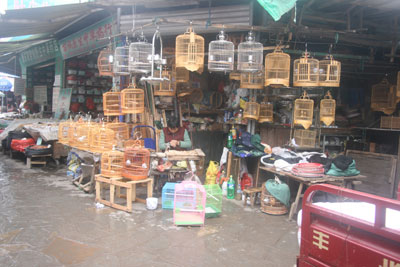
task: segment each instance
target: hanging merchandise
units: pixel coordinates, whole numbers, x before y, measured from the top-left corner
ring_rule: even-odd
[[[136,84],[131,85],[127,88],[123,89],[121,92],[121,109],[123,114],[139,114],[144,113],[144,90],[136,87]]]
[[[306,49],[305,53],[303,53],[302,58],[294,60],[293,75],[293,85],[300,87],[311,87],[318,86],[319,76],[319,62],[317,59],[311,58],[309,54]]]
[[[320,86],[331,87],[338,87],[340,86],[341,64],[339,61],[334,60],[332,55],[328,55],[324,60],[319,61],[319,84]]]
[[[119,75],[129,75],[129,46],[121,46],[123,47],[118,47],[115,49],[114,56],[114,63],[113,70],[114,74]]]
[[[289,54],[283,53],[280,47],[278,45],[273,52],[274,53],[270,53],[265,56],[265,86],[284,86],[288,87],[290,78],[290,58]]]
[[[267,99],[263,99],[265,100],[260,104],[260,112],[258,120],[259,123],[272,122],[273,122],[273,103],[269,102],[267,102]]]
[[[100,52],[97,60],[97,64],[100,77],[101,76],[113,76],[114,51],[112,51],[111,45],[101,51]]]
[[[176,84],[177,83],[185,83],[189,81],[189,71],[185,68],[179,67],[181,68],[176,68],[175,63],[172,67],[173,70],[172,77]]]
[[[379,111],[383,112],[388,115],[389,115],[393,114],[396,109],[396,99],[395,95],[396,95],[395,85],[391,85],[387,79],[386,76],[380,83],[373,85],[372,84],[371,105],[371,109],[375,111]]]
[[[129,139],[129,125],[125,123],[121,122],[118,122],[118,120],[115,122],[107,123],[106,126],[106,128],[113,130],[115,134],[115,137],[114,141],[117,146],[119,142],[122,142]]]
[[[229,79],[231,80],[235,80],[239,81],[241,80],[241,76],[240,72],[234,71],[229,74]]]
[[[103,94],[103,111],[105,116],[117,116],[122,115],[121,110],[121,93],[119,92],[114,91],[110,91]]]
[[[313,100],[309,98],[308,94],[304,91],[302,96],[298,99],[295,100],[294,113],[294,124],[298,125],[302,125],[305,129],[308,129],[312,124],[313,118],[313,114],[314,102]]]
[[[240,82],[240,86],[241,88],[252,89],[263,89],[264,87],[264,75],[263,71],[259,71],[257,72],[242,72],[241,75]]]
[[[260,106],[258,103],[254,102],[254,100],[253,98],[253,102],[246,102],[243,114],[243,118],[258,120],[259,118],[260,110]]]
[[[260,43],[255,41],[255,37],[252,31],[250,31],[247,37],[245,42],[241,42],[238,47],[238,65],[237,70],[244,72],[255,72],[263,70],[263,45]]]
[[[119,151],[114,150],[110,151],[107,151],[101,154],[101,175],[106,177],[113,178],[119,178],[121,177],[124,159],[124,153]]]
[[[151,61],[150,61],[152,53],[152,44],[148,43],[143,33],[143,31],[139,37],[138,36],[137,42],[134,42],[129,45],[129,72],[132,73],[149,73],[151,70]]]
[[[221,30],[218,36],[216,41],[212,41],[209,43],[208,62],[208,70],[211,72],[223,72],[232,71],[234,68],[234,46],[233,42],[227,41],[227,37],[223,30]]]
[[[161,84],[154,85],[154,96],[175,96],[176,91],[176,87],[174,82],[173,81],[172,76],[170,71],[163,70],[165,71],[162,72],[162,76],[168,78],[160,83]],[[159,76],[159,71],[156,71],[156,76]]]
[[[330,126],[335,120],[336,101],[332,98],[330,91],[328,91],[325,96],[324,99],[321,100],[320,105],[320,121],[324,123],[325,125]]]
[[[192,72],[197,71],[201,73],[204,67],[204,39],[202,36],[195,34],[192,27],[192,22],[191,24],[185,33],[176,37],[176,68],[183,67]]]
[[[294,137],[296,145],[302,148],[315,148],[316,146],[316,141],[317,131],[315,130],[311,130],[295,129],[294,132]]]

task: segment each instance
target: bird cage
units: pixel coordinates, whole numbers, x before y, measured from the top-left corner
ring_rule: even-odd
[[[231,72],[229,75],[229,79],[231,80],[235,80],[240,81],[241,79],[241,77],[240,72],[234,71],[235,72]]]
[[[180,67],[180,68],[175,67],[175,65],[174,64],[172,68],[173,70],[172,76],[175,83],[185,83],[189,82],[189,71],[185,68]]]
[[[59,143],[67,145],[69,142],[69,128],[74,125],[74,122],[72,120],[68,120],[68,121],[61,122],[59,123],[58,132],[58,141]]]
[[[206,194],[204,186],[195,182],[188,181],[184,181],[175,185],[174,200],[174,204],[173,219],[175,225],[204,225],[205,216]]]
[[[234,68],[234,46],[233,42],[227,41],[224,31],[221,31],[217,37],[218,39],[209,43],[208,60],[208,70],[216,72],[223,72],[232,71]]]
[[[325,98],[321,100],[320,105],[320,121],[324,123],[324,124],[328,126],[332,124],[335,120],[336,101],[333,99],[332,98],[330,91],[328,91],[325,96]]]
[[[301,87],[309,87],[318,86],[319,76],[319,62],[317,59],[311,58],[309,53],[306,51],[300,59],[294,60],[293,79],[293,85]]]
[[[262,102],[260,105],[260,112],[258,120],[259,123],[272,122],[273,122],[273,103],[269,102]]]
[[[98,127],[97,124],[96,124],[90,122],[86,123],[77,123],[74,135],[73,140],[74,145],[73,146],[81,150],[90,151],[91,138],[93,137],[92,132],[93,129]]]
[[[263,45],[260,43],[255,41],[255,38],[253,32],[249,32],[245,42],[241,42],[238,47],[238,65],[237,70],[244,72],[255,72],[263,70]]]
[[[124,141],[129,139],[129,125],[125,123],[119,122],[112,122],[106,124],[106,128],[113,130],[115,134],[115,140],[117,144],[118,142],[119,141]]]
[[[258,103],[254,102],[246,102],[243,114],[243,118],[258,120],[260,112],[260,106]]]
[[[241,75],[240,82],[240,86],[241,88],[254,89],[263,89],[264,87],[264,75],[263,71],[258,71],[260,72],[242,72]]]
[[[319,86],[332,87],[339,87],[340,85],[341,64],[340,62],[333,59],[332,55],[329,55],[326,59],[319,61]]]
[[[271,52],[265,56],[265,81],[264,86],[284,86],[288,87],[290,78],[290,56],[287,54],[282,52],[281,47],[277,46],[272,54]]]
[[[121,93],[121,109],[123,114],[139,114],[144,113],[144,90],[136,87],[135,85],[130,85],[129,87],[122,90]]]
[[[164,70],[162,72],[162,76],[169,78],[165,80],[160,83],[161,84],[154,85],[154,96],[175,96],[176,91],[176,87],[172,79],[172,77],[171,72]],[[158,72],[157,70],[156,75],[159,75],[159,71]]]
[[[124,166],[122,172],[122,177],[132,180],[140,180],[147,179],[150,166],[150,152],[148,149],[135,146],[131,147],[125,148],[124,157]]]
[[[375,111],[381,111],[389,115],[391,114],[395,111],[396,107],[396,101],[395,97],[396,93],[395,90],[395,86],[390,84],[388,80],[385,77],[381,82],[372,86],[371,103],[371,109]]]
[[[317,131],[315,130],[311,130],[295,129],[294,132],[294,137],[296,145],[303,148],[309,147],[310,148],[315,148],[316,146],[316,141]]]
[[[190,71],[198,71],[203,69],[204,63],[204,38],[201,36],[194,33],[192,26],[190,26],[185,33],[177,36],[176,39],[176,68],[183,67]]]
[[[97,64],[100,77],[101,76],[113,76],[113,65],[114,53],[111,49],[111,47],[108,47],[100,51],[97,61]]]
[[[308,97],[307,93],[304,90],[303,96],[302,96],[298,99],[295,100],[294,111],[294,124],[298,125],[302,125],[305,129],[308,129],[312,124],[313,119],[313,115],[314,101]]]
[[[163,186],[162,191],[162,209],[173,209],[174,207],[174,197],[175,187],[176,183],[168,182]]]
[[[79,125],[79,123],[75,122],[71,122],[71,123],[68,128],[68,145],[72,147],[76,147],[75,143],[75,139],[76,129]]]
[[[114,63],[113,70],[114,74],[121,75],[129,75],[129,48],[128,46],[124,46],[122,47],[118,47],[115,49],[114,56]]]
[[[260,208],[262,212],[273,215],[282,215],[287,213],[288,211],[287,207],[277,199],[269,193],[269,192],[266,188],[265,182],[262,186],[261,199],[261,208]]]
[[[121,93],[119,92],[110,91],[103,94],[103,111],[105,116],[117,116],[122,115],[121,110]]]
[[[134,73],[149,73],[151,70],[151,62],[152,48],[152,44],[148,43],[142,32],[142,34],[139,37],[137,41],[138,42],[134,42],[129,45],[129,72]]]
[[[101,154],[101,175],[106,177],[113,178],[117,178],[122,177],[122,171],[124,159],[124,153],[119,151],[114,150],[110,151],[107,151]]]
[[[112,130],[105,127],[105,125],[100,126],[100,125],[92,128],[91,133],[90,144],[90,148],[91,152],[98,153],[102,153],[106,151],[112,150],[112,149],[115,144],[115,132]]]
[[[206,194],[206,204],[205,217],[208,218],[216,217],[220,215],[222,211],[222,191],[219,185],[217,184],[207,184],[209,185],[204,185],[204,187]]]

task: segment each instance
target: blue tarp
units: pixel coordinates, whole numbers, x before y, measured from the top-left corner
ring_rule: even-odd
[[[260,5],[268,12],[275,21],[278,21],[281,17],[283,15],[293,8],[294,6],[295,8],[296,0],[257,0]]]

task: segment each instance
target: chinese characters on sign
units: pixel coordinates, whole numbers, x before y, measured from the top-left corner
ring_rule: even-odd
[[[313,241],[313,245],[317,246],[321,251],[321,249],[325,250],[328,250],[329,242],[329,235],[326,234],[322,232],[315,230],[313,230],[313,233],[316,235],[313,235],[313,239],[316,241]]]
[[[56,57],[57,53],[59,52],[59,48],[58,44],[56,40],[50,40],[50,41],[34,46],[20,53],[20,61],[22,65],[28,66],[40,63]]]

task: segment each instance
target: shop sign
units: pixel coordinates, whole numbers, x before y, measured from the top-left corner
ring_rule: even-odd
[[[63,58],[66,59],[83,54],[92,50],[105,46],[109,43],[109,39],[106,38],[116,34],[116,28],[111,17],[109,17],[95,24],[84,29],[61,40],[60,41],[60,47]]]
[[[59,52],[59,48],[58,44],[56,40],[50,40],[50,41],[36,45],[20,53],[20,63],[25,66],[29,66],[33,65],[52,59],[56,57],[58,52]]]
[[[3,5],[6,4],[6,8],[7,10],[20,9],[31,8],[44,7],[61,5],[70,4],[77,4],[81,3],[88,2],[88,0],[2,0],[0,1],[4,1]]]

